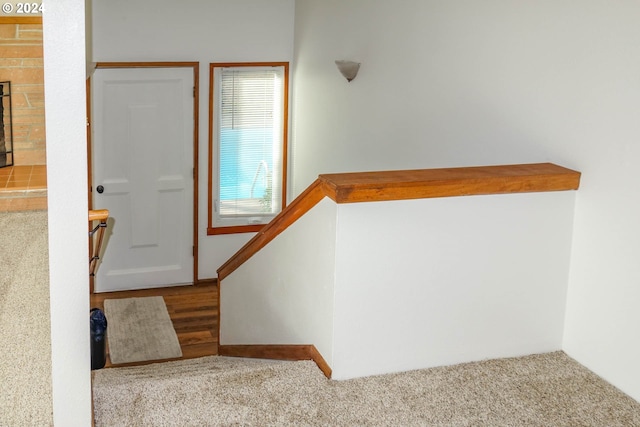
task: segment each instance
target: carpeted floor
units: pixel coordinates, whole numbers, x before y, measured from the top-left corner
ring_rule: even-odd
[[[50,317],[49,298],[47,220],[47,213],[42,211],[0,213],[0,381],[1,385],[0,400],[0,426],[52,426]]]
[[[345,381],[328,381],[312,362],[271,362],[213,357],[127,368],[102,369],[94,372],[96,426],[417,426],[575,426],[640,427],[640,404],[622,393],[562,353],[558,352],[521,358],[497,360]],[[52,426],[50,335],[46,211],[0,213],[0,426]]]
[[[519,358],[495,360],[345,381],[328,381],[312,362],[273,362],[213,357],[135,367],[94,370],[95,426],[423,426],[568,426],[629,427],[640,426],[640,404],[622,393],[561,352]]]

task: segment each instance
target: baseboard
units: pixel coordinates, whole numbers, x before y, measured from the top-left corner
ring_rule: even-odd
[[[331,378],[332,370],[314,345],[221,345],[217,348],[219,356],[258,358],[267,359],[297,361],[295,360],[313,360],[327,378]]]

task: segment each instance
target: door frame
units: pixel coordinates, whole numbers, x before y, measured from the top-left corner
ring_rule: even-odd
[[[132,68],[193,68],[194,95],[193,116],[194,123],[193,138],[193,233],[192,237],[193,243],[193,284],[198,284],[198,200],[199,188],[198,184],[199,180],[199,103],[199,62],[99,62],[95,63],[95,69]],[[91,77],[89,76],[87,80],[87,146],[88,168],[88,195],[89,209],[93,209],[93,204],[92,191],[93,187],[92,180],[92,129],[91,125],[92,121],[91,110],[92,103],[91,92]],[[92,277],[90,283],[90,292],[94,294],[94,278]]]

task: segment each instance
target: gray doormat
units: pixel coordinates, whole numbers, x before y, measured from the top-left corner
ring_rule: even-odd
[[[119,364],[153,360],[178,358],[182,356],[180,344],[162,296],[153,297],[116,299],[106,299],[103,304],[108,323],[107,334],[110,359],[112,364]]]

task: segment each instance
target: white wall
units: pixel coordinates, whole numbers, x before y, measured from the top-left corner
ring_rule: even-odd
[[[85,26],[84,0],[44,0],[43,5],[44,55],[48,190],[48,215],[52,361],[52,375],[54,422],[56,426],[91,426],[91,397],[89,319],[89,285],[87,247],[87,211],[86,186],[87,182],[85,104]]]
[[[326,198],[245,263],[231,275],[223,280],[220,292],[221,320],[220,343],[224,345],[237,344],[313,344],[323,356],[328,364],[332,365],[333,341],[333,315],[336,254],[336,204]]]
[[[547,82],[564,84],[563,77],[569,73],[562,68],[572,60],[567,54],[574,48],[574,41],[558,40],[555,31],[565,31],[565,20],[545,16],[547,11],[536,5],[541,2],[471,1],[448,3],[440,1],[402,0],[397,2],[356,0],[346,2],[299,0],[296,4],[294,115],[296,123],[293,155],[295,190],[299,193],[317,173],[369,170],[456,166],[545,161],[553,157],[540,140],[549,145],[549,122],[565,123],[558,113],[566,108],[566,102],[547,109],[545,97],[554,94]],[[349,84],[336,70],[334,60],[343,58],[363,62],[358,77]],[[567,163],[566,157],[553,153],[556,163]],[[548,13],[557,14],[563,9],[555,5]]]
[[[338,206],[334,331],[333,378],[340,379],[441,366],[493,358],[510,357],[561,350],[562,344],[575,194],[571,192],[536,193],[443,198],[387,202],[346,204]]]
[[[557,351],[562,348],[575,192],[559,192],[442,198],[338,205],[326,198],[225,279],[221,286],[221,344],[314,344],[332,368],[334,379],[344,379],[496,358]]]
[[[294,0],[193,0],[186,2],[163,0],[93,0],[92,38],[93,42],[91,62],[125,61],[200,61],[200,98],[199,139],[200,145],[199,180],[199,279],[216,277],[216,270],[250,238],[253,234],[207,236],[208,117],[209,63],[214,62],[292,61],[293,51]]]
[[[296,0],[293,177],[296,195],[321,172],[549,161],[584,172],[577,196],[574,238],[564,343],[564,351],[640,401],[640,338],[636,330],[640,322],[640,262],[640,203],[636,161],[640,156],[640,129],[638,100],[640,96],[640,3],[632,1],[585,0],[578,3],[568,0],[521,1],[497,0],[482,1],[387,0]],[[340,76],[332,61],[343,58],[362,61],[360,75],[349,84]]]

